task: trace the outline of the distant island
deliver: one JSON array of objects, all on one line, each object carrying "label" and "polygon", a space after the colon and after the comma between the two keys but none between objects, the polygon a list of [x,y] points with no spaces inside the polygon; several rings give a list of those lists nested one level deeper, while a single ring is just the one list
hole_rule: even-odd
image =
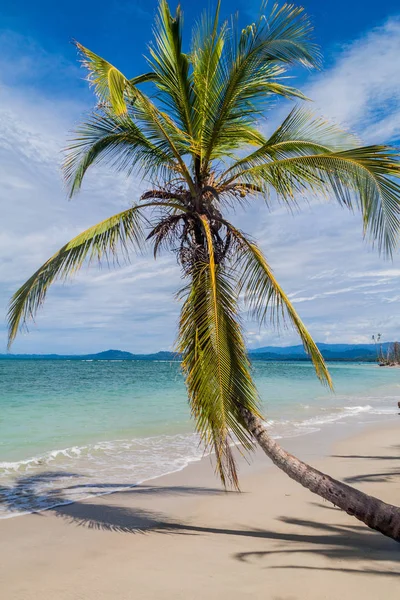
[{"label": "distant island", "polygon": [[[116,360],[179,361],[181,355],[168,351],[161,351],[150,354],[134,354],[126,351],[111,349],[99,353],[80,355],[36,354],[0,354],[0,359],[9,360]],[[319,343],[318,346],[325,360],[329,361],[372,362],[377,362],[377,349],[375,344],[331,344]],[[268,346],[255,349],[249,349],[249,355],[252,361],[308,361],[309,359],[302,345],[280,347],[276,346]],[[393,346],[394,342],[387,342],[380,345],[381,354],[389,351]]]}]

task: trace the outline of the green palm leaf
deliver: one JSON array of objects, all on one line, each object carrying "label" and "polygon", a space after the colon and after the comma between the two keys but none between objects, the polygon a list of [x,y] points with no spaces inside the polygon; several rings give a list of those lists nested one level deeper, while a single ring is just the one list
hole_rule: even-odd
[{"label": "green palm leaf", "polygon": [[148,175],[161,176],[165,180],[180,172],[179,165],[169,147],[158,140],[154,143],[146,130],[142,131],[129,115],[116,116],[111,111],[104,111],[93,114],[91,118],[77,129],[74,138],[69,147],[63,167],[65,180],[71,196],[79,190],[88,168],[95,164],[105,163],[118,171],[125,171],[128,175],[134,171],[144,177]]},{"label": "green palm leaf", "polygon": [[193,71],[193,88],[194,98],[193,102],[194,120],[194,134],[199,143],[201,153],[205,143],[204,136],[215,113],[219,96],[222,90],[221,82],[220,63],[227,35],[227,26],[225,22],[219,28],[220,0],[218,0],[216,10],[213,17],[207,12],[203,13],[202,17],[194,32],[191,51],[191,60]]},{"label": "green palm leaf", "polygon": [[161,97],[178,121],[181,127],[188,135],[192,135],[193,107],[193,90],[189,73],[190,64],[188,56],[182,52],[182,13],[179,4],[176,10],[175,17],[172,17],[168,4],[165,0],[161,0],[154,30],[155,43],[150,48],[150,55],[149,62],[156,76],[156,87],[164,93]]},{"label": "green palm leaf", "polygon": [[96,94],[102,103],[110,103],[116,115],[124,115],[127,111],[127,107],[125,97],[126,92],[129,92],[130,96],[134,96],[135,89],[136,85],[149,81],[153,81],[158,77],[153,73],[148,73],[129,80],[115,67],[104,59],[76,41],[76,45],[82,56],[82,64],[89,71],[88,81],[94,86]]},{"label": "green palm leaf", "polygon": [[221,187],[237,183],[244,182],[263,188],[267,197],[271,189],[275,189],[279,197],[286,201],[293,201],[297,195],[311,194],[316,196],[332,194],[340,204],[352,209],[359,208],[362,212],[364,227],[364,234],[369,236],[372,242],[377,241],[379,250],[390,257],[398,244],[400,221],[400,185],[392,178],[400,176],[399,152],[387,146],[369,146],[337,152],[326,152],[315,154],[301,154],[267,162],[240,170],[234,175],[220,183]]},{"label": "green palm leaf", "polygon": [[9,331],[9,347],[16,336],[21,323],[25,324],[28,319],[33,319],[37,310],[44,302],[49,286],[57,279],[65,279],[74,274],[81,268],[86,260],[116,259],[118,251],[126,256],[130,245],[140,251],[143,243],[143,236],[142,225],[139,211],[142,207],[136,206],[107,219],[81,233],[66,244],[39,268],[17,291],[11,299],[8,315]]},{"label": "green palm leaf", "polygon": [[182,368],[185,374],[190,404],[197,428],[206,446],[215,449],[217,468],[224,484],[231,483],[234,487],[238,487],[237,473],[231,445],[238,441],[248,450],[252,448],[252,441],[238,409],[244,406],[253,413],[258,414],[258,395],[250,374],[249,363],[238,319],[237,299],[232,275],[215,263],[209,222],[205,216],[201,220],[206,235],[208,252],[208,261],[196,265],[191,274],[191,282],[186,291],[186,298],[182,310],[179,332],[178,348],[183,358]]},{"label": "green palm leaf", "polygon": [[355,136],[332,123],[316,115],[305,107],[301,106],[293,109],[285,120],[261,147],[252,153],[234,162],[221,176],[221,180],[232,180],[244,170],[256,166],[261,166],[271,161],[297,156],[308,155],[318,153],[328,153],[346,150],[354,148],[358,141]]},{"label": "green palm leaf", "polygon": [[142,92],[136,86],[140,83],[148,81],[160,82],[160,75],[153,72],[131,79],[124,76],[119,70],[99,56],[77,43],[79,49],[84,57],[83,63],[89,72],[89,81],[94,85],[96,93],[101,102],[105,104],[106,109],[110,107],[117,117],[127,115],[128,109],[132,116],[140,121],[142,133],[147,136],[161,149],[163,144],[164,152],[173,154],[188,185],[194,190],[193,182],[182,156],[190,152],[192,141],[184,131],[176,124],[171,116],[161,110]]},{"label": "green palm leaf", "polygon": [[[309,67],[316,66],[319,60],[318,50],[311,40],[312,27],[303,9],[286,4],[281,7],[274,3],[269,15],[262,14],[257,22],[243,29],[238,39],[233,32],[227,39],[218,66],[218,85],[214,86],[215,94],[212,103],[213,117],[206,125],[203,135],[203,152],[205,164],[212,158],[219,158],[224,152],[226,144],[226,137],[234,138],[234,127],[239,123],[254,124],[260,113],[260,107],[265,108],[268,98],[279,95],[305,98],[301,92],[285,86],[279,82],[288,65],[301,64]],[[263,2],[262,11],[266,10],[268,4]]]},{"label": "green palm leaf", "polygon": [[260,324],[264,324],[269,315],[272,322],[278,326],[280,318],[288,318],[299,335],[306,351],[313,362],[318,378],[332,388],[332,381],[322,356],[316,344],[285,293],[277,281],[272,270],[257,245],[251,242],[237,229],[225,221],[225,225],[234,237],[236,244],[236,255],[237,265],[241,270],[242,274],[239,283],[239,290],[245,292],[245,301],[254,317],[258,320]]}]

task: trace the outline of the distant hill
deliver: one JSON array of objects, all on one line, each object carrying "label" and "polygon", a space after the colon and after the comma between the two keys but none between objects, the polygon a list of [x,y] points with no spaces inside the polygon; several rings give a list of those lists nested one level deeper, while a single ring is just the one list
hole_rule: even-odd
[{"label": "distant hill", "polygon": [[125,351],[111,349],[100,353],[81,355],[66,355],[50,354],[46,355],[36,354],[0,354],[0,359],[15,360],[107,360],[179,360],[179,355],[166,351],[162,351],[152,354],[135,354]]},{"label": "distant hill", "polygon": [[112,349],[105,351],[92,355],[88,355],[88,357],[94,357],[99,360],[131,360],[135,356],[131,353],[126,351],[116,350]]},{"label": "distant hill", "polygon": [[[111,349],[99,353],[83,355],[66,355],[50,354],[46,355],[34,354],[0,354],[0,359],[15,360],[127,360],[166,360],[171,361],[180,359],[180,355],[169,351],[162,351],[151,354],[135,354],[121,350]],[[374,344],[331,344],[317,343],[318,347],[326,360],[332,361],[376,362],[376,348]],[[286,346],[287,347],[268,346],[249,350],[250,360],[279,361],[309,360],[302,345]],[[393,342],[382,343],[382,351],[386,352]]]},{"label": "distant hill", "polygon": [[[329,361],[353,361],[357,362],[364,361],[370,362],[376,360],[377,356],[377,349],[375,344],[332,344],[318,343],[317,345],[325,359]],[[309,360],[302,345],[278,347],[270,346],[249,350],[252,360]],[[386,342],[381,345],[382,350],[384,354],[393,342]]]}]

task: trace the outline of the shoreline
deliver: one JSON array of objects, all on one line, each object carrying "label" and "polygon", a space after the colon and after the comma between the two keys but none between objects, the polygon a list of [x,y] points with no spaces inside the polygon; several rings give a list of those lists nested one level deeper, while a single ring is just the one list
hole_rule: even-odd
[{"label": "shoreline", "polygon": [[[243,494],[221,490],[207,457],[192,463],[180,471],[151,480],[127,490],[90,498],[43,512],[0,521],[0,571],[4,598],[16,600],[72,600],[76,598],[126,600],[134,589],[140,589],[139,597],[148,600],[155,598],[215,599],[227,596],[234,599],[258,597],[268,591],[268,598],[312,600],[362,597],[371,600],[381,595],[386,600],[394,600],[398,595],[395,578],[399,578],[400,545],[372,531],[295,483],[273,466],[261,452],[257,452],[250,467],[242,461],[240,471]],[[399,441],[400,421],[393,419],[374,424],[337,427],[333,425],[319,432],[285,440],[284,447],[318,468],[388,502],[400,505],[400,462]]]},{"label": "shoreline", "polygon": [[[331,420],[317,423],[320,428],[301,431],[286,436],[273,435],[285,448],[294,453],[300,452],[309,445],[318,445],[318,459],[326,457],[334,443],[353,436],[367,428],[387,423],[392,423],[393,415],[382,413],[374,415],[376,420],[355,422],[351,420],[351,416],[355,417],[357,413],[344,413]],[[106,496],[113,494],[122,493],[151,482],[157,483],[158,480],[181,473],[190,467],[204,461],[212,462],[214,453],[210,451],[201,455],[192,457],[184,457],[185,464],[177,468],[172,468],[164,473],[144,478],[134,483],[123,483],[116,485],[111,490],[91,492],[76,499],[63,498],[59,497],[52,502],[50,494],[48,506],[28,509],[20,512],[14,507],[10,508],[10,512],[0,515],[0,521],[22,517],[32,514],[40,514],[59,507],[71,505],[77,502],[82,502],[89,499]],[[250,470],[253,459],[257,463],[260,452],[257,448],[254,453],[249,454],[249,462]],[[41,471],[32,475],[28,472],[25,477],[29,480],[37,478],[40,482]],[[19,462],[28,463],[34,460],[39,463],[41,456]],[[34,500],[36,493],[28,488],[28,494],[31,493]],[[64,453],[69,449],[64,449],[50,452]],[[51,475],[51,469],[42,472],[46,475]],[[24,499],[24,491],[16,492]],[[313,441],[307,439],[312,435]],[[337,428],[339,424],[341,428]]]}]

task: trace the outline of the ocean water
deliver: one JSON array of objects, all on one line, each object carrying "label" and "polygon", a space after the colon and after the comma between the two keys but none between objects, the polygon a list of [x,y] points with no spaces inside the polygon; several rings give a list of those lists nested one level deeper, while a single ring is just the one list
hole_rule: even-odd
[{"label": "ocean water", "polygon": [[[0,360],[0,518],[6,518],[91,496],[126,488],[152,478],[181,469],[204,454],[191,420],[179,364],[159,361],[90,361]],[[273,435],[277,438],[287,438],[319,430],[329,423],[337,427],[346,422],[367,422],[390,418],[398,412],[397,403],[400,398],[400,369],[380,368],[373,364],[338,363],[329,365],[336,392],[331,394],[316,379],[312,366],[307,363],[255,362],[253,366],[255,380],[261,396],[263,413]]]}]

